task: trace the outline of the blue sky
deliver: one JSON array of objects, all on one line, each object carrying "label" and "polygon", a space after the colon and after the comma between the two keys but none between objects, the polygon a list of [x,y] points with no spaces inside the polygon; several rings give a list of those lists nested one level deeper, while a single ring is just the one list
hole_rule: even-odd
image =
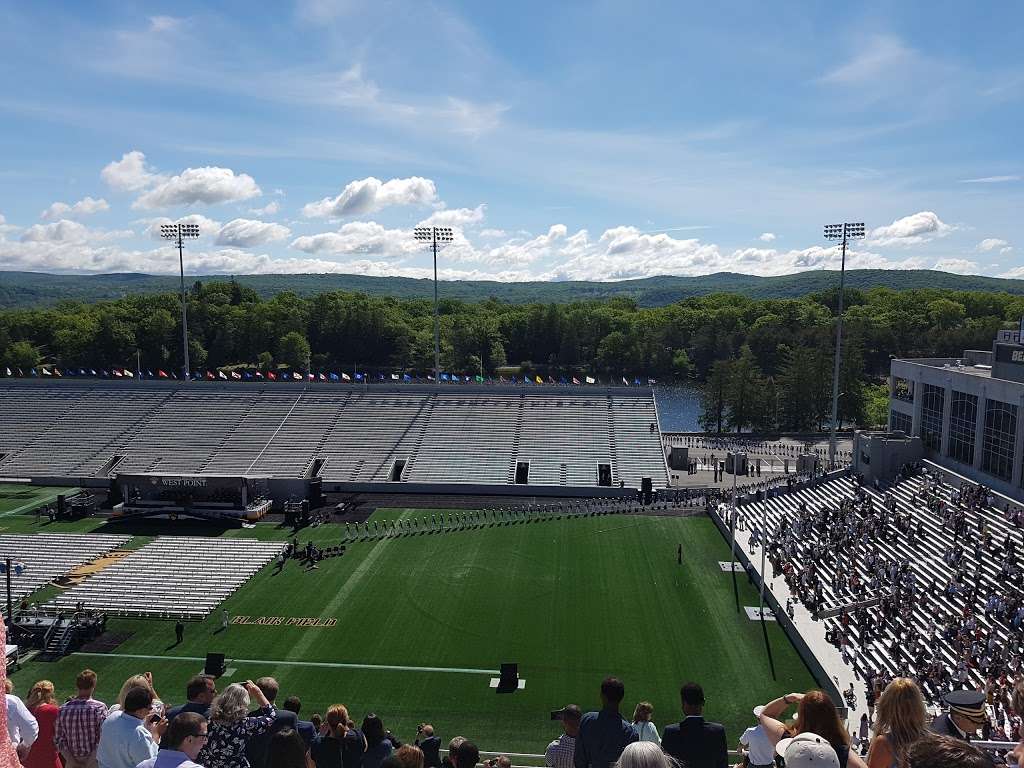
[{"label": "blue sky", "polygon": [[976,274],[1023,276],[1017,257],[1024,247],[1014,229],[1024,202],[1024,62],[1019,39],[1024,7],[1015,3],[581,3],[447,3],[340,0],[301,0],[295,3],[0,3],[0,270],[176,272],[177,255],[153,237],[160,222],[197,221],[204,235],[186,252],[191,273],[324,272],[426,276],[430,260],[411,238],[412,226],[431,222],[455,226],[458,236],[440,260],[444,278],[605,279],[728,271],[771,275],[838,266],[836,251],[821,239],[822,224],[846,220],[866,222],[870,234],[847,259],[852,267],[937,268]]}]

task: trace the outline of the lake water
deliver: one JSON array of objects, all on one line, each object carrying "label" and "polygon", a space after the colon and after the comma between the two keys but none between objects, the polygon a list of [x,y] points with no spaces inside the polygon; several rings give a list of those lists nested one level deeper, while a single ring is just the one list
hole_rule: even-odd
[{"label": "lake water", "polygon": [[661,430],[666,432],[681,431],[700,431],[698,420],[701,411],[700,397],[701,393],[700,387],[681,385],[655,385],[653,388],[658,410],[659,421]]}]

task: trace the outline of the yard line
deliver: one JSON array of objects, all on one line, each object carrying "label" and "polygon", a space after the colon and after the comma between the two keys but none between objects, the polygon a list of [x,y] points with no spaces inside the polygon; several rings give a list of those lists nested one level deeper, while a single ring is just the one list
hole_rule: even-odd
[{"label": "yard line", "polygon": [[16,508],[0,513],[0,517],[5,517],[19,513],[30,508],[46,504],[56,499],[56,497],[65,491],[58,491],[47,497],[40,497],[35,500],[22,505]]},{"label": "yard line", "polygon": [[[392,665],[333,662],[314,662],[279,660],[267,660],[232,658],[227,658],[224,663],[242,664],[277,665],[326,668],[427,672],[477,674],[493,676],[498,675],[500,671],[480,669]],[[205,657],[111,653],[84,652],[78,651],[70,655],[100,658],[112,657],[145,660],[159,660],[205,662]]]}]

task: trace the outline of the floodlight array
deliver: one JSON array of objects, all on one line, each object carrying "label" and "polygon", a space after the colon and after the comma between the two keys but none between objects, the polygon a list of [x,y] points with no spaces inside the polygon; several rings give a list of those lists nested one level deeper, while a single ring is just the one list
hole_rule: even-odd
[{"label": "floodlight array", "polygon": [[851,223],[847,222],[842,224],[833,224],[825,225],[824,230],[824,238],[828,240],[841,240],[845,238],[850,239],[857,239],[866,237],[866,230],[864,222],[857,222]]},{"label": "floodlight array", "polygon": [[824,226],[824,238],[830,240],[838,240],[843,238],[843,224],[830,224]]},{"label": "floodlight array", "polygon": [[432,242],[435,240],[439,243],[450,243],[454,241],[454,233],[452,228],[448,227],[432,227],[422,226],[413,228],[413,238],[419,241]]},{"label": "floodlight array", "polygon": [[200,228],[198,224],[190,223],[182,223],[178,225],[181,236],[187,238],[198,238],[200,235]]},{"label": "floodlight array", "polygon": [[169,239],[176,239],[178,236],[178,224],[162,224],[160,227],[160,234],[162,238]]}]

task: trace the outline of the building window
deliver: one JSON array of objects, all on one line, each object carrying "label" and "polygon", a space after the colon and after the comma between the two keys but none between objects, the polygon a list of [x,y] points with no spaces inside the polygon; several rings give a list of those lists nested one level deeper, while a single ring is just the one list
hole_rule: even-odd
[{"label": "building window", "polygon": [[982,455],[982,470],[1004,480],[1010,480],[1012,476],[1013,459],[1015,451],[1015,439],[1017,416],[1017,406],[994,400],[987,400],[986,405]]},{"label": "building window", "polygon": [[890,422],[891,426],[891,431],[901,431],[908,435],[911,435],[912,423],[912,417],[897,410],[891,410]]},{"label": "building window", "polygon": [[899,377],[894,377],[892,395],[894,399],[909,403],[913,402],[914,396],[914,382],[905,378]]},{"label": "building window", "polygon": [[976,418],[977,414],[977,396],[953,390],[952,395],[949,434],[948,456],[957,461],[969,465],[973,464],[974,456]]},{"label": "building window", "polygon": [[928,384],[922,384],[922,404],[920,434],[924,448],[928,450],[937,450],[941,447],[944,400],[944,388]]}]

